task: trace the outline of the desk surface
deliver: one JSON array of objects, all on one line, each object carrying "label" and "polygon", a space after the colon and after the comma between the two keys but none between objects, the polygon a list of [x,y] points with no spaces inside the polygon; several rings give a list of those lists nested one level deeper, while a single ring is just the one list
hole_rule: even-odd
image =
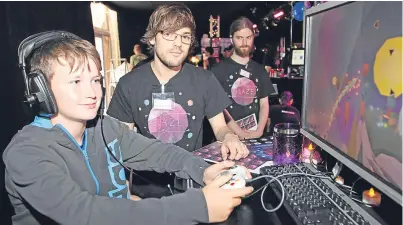
[{"label": "desk surface", "polygon": [[[282,207],[277,211],[273,213],[266,212],[263,208],[261,202],[261,192],[258,193],[248,198],[243,200],[241,205],[235,208],[228,219],[229,220],[219,223],[215,223],[218,225],[291,225],[295,224],[284,209],[284,207]],[[264,197],[264,201],[267,208],[271,209],[277,206],[278,201],[274,195],[274,194],[269,187],[265,193]],[[267,182],[263,179],[253,183],[252,187],[256,190]],[[273,206],[268,203],[274,204]]]}]

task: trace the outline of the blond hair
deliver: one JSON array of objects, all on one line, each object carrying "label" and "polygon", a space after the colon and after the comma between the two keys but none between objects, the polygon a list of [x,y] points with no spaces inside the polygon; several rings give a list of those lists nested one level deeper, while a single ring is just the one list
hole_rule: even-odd
[{"label": "blond hair", "polygon": [[66,64],[60,60],[62,59],[67,61],[71,69],[71,72],[74,72],[81,68],[86,64],[89,69],[89,60],[94,61],[98,70],[101,71],[102,69],[101,60],[99,55],[95,47],[89,42],[87,40],[81,39],[65,38],[67,39],[51,41],[43,46],[32,54],[30,61],[30,71],[40,71],[45,74],[49,80],[54,75],[52,69],[53,63],[57,62],[61,65]]}]

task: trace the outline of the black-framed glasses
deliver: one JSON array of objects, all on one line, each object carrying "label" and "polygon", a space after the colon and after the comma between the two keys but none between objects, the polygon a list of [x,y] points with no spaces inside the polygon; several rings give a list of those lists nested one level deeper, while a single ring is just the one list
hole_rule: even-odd
[{"label": "black-framed glasses", "polygon": [[194,37],[191,35],[187,34],[183,35],[175,33],[166,32],[162,31],[160,31],[160,32],[165,40],[172,41],[176,40],[176,39],[179,35],[181,38],[181,42],[184,44],[192,44],[194,40]]}]

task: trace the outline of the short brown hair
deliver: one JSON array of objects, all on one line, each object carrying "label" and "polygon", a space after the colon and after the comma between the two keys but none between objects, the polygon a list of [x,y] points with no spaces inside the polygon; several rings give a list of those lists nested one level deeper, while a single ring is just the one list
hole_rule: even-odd
[{"label": "short brown hair", "polygon": [[52,70],[53,63],[57,61],[59,64],[64,65],[59,59],[59,57],[64,58],[68,63],[71,68],[71,72],[76,71],[82,67],[86,63],[88,67],[90,65],[88,63],[89,59],[93,60],[96,65],[98,70],[101,71],[102,67],[100,57],[94,45],[84,39],[80,39],[66,38],[66,39],[50,41],[50,42],[44,45],[34,52],[30,58],[30,72],[38,71],[38,70],[45,74],[49,81],[54,74]]},{"label": "short brown hair", "polygon": [[239,18],[232,22],[232,24],[230,26],[230,34],[232,37],[234,33],[242,29],[247,28],[249,28],[253,33],[253,23],[248,18],[244,17],[239,17]]},{"label": "short brown hair", "polygon": [[[149,23],[147,27],[146,32],[141,40],[141,41],[149,46],[150,50],[154,49],[150,44],[151,39],[156,37],[157,33],[162,31],[173,32],[183,28],[187,27],[191,29],[192,35],[194,38],[195,34],[196,26],[194,18],[189,8],[183,4],[173,4],[169,5],[163,5],[158,7],[152,14],[149,20]],[[196,41],[191,45],[197,45]]]}]

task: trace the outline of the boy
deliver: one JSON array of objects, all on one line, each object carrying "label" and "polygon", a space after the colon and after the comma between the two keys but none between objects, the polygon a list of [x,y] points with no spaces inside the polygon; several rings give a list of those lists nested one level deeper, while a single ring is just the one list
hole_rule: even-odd
[{"label": "boy", "polygon": [[[30,77],[43,74],[42,84],[49,87],[48,92],[41,90],[48,97],[52,97],[56,106],[51,114],[43,115],[50,110],[40,105],[40,114],[32,124],[26,126],[15,135],[3,154],[3,159],[6,166],[5,181],[10,200],[14,208],[16,215],[12,217],[13,224],[29,225],[36,224],[95,224],[99,225],[122,224],[194,224],[200,222],[217,222],[225,220],[234,207],[240,204],[240,197],[252,192],[252,187],[234,190],[224,190],[219,187],[229,180],[231,176],[221,176],[215,179],[222,170],[234,164],[227,161],[210,167],[199,158],[193,156],[181,148],[154,140],[148,139],[129,130],[127,126],[109,117],[101,119],[96,118],[103,96],[101,86],[101,61],[95,47],[89,42],[69,33],[53,31],[34,37],[28,38],[22,42],[34,42],[26,48],[34,46],[32,54],[23,47],[19,54],[25,63],[30,58]],[[207,184],[203,189],[191,189],[184,193],[160,199],[148,199],[137,201],[131,201],[122,164],[132,169],[174,173],[182,178],[191,178],[201,185]],[[46,35],[50,40],[44,41]],[[36,84],[29,83],[31,88]],[[31,89],[31,93],[38,90]],[[108,146],[104,144],[103,137]],[[53,34],[53,38],[48,37]]]}]

